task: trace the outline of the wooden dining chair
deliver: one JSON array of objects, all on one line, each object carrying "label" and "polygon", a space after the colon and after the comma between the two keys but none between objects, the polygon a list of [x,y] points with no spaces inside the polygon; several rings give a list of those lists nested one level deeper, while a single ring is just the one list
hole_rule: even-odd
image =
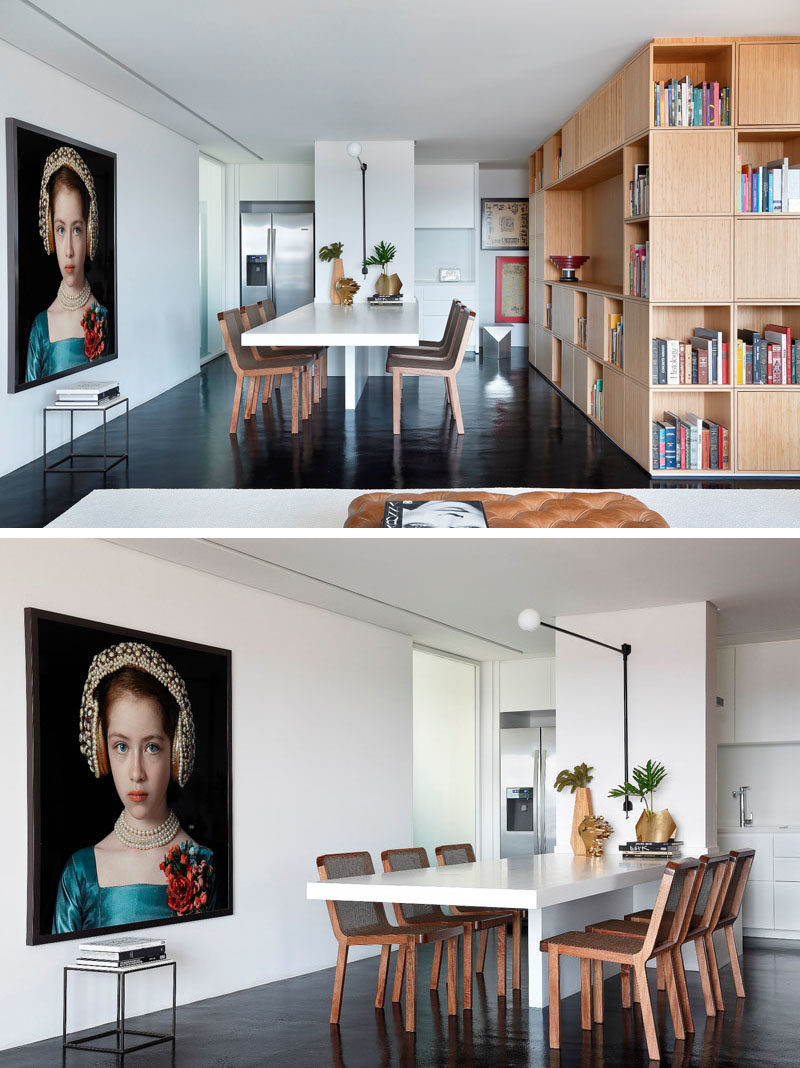
[{"label": "wooden dining chair", "polygon": [[462,364],[468,341],[475,319],[475,313],[461,306],[456,314],[456,323],[449,346],[443,354],[416,353],[409,355],[393,354],[387,355],[386,372],[392,374],[393,384],[393,434],[399,435],[401,426],[402,376],[407,375],[440,377],[445,379],[446,396],[458,433],[463,435],[464,427],[456,379]]},{"label": "wooden dining chair", "polygon": [[[309,378],[308,388],[312,390],[314,404],[321,400],[322,366],[327,366],[327,349],[323,347],[305,346],[251,346],[256,358],[266,360],[278,360],[287,356],[314,355],[313,374],[313,386]],[[252,380],[246,403],[246,418],[252,416],[256,409],[262,384],[265,383],[265,403],[272,397],[274,388],[279,389],[283,371],[277,370],[272,375]],[[250,329],[276,318],[272,300],[263,300],[240,308],[245,329]]]},{"label": "wooden dining chair", "polygon": [[452,334],[458,319],[458,314],[463,306],[460,301],[454,299],[451,304],[442,338],[436,341],[428,340],[420,340],[416,346],[390,346],[386,355],[393,355],[412,356],[416,355],[441,356],[447,352],[452,339]]},{"label": "wooden dining chair", "polygon": [[[302,419],[308,418],[311,406],[307,375],[314,359],[314,355],[284,355],[274,362],[255,357],[249,349],[253,347],[242,345],[241,336],[245,328],[240,308],[234,308],[217,314],[229,361],[236,375],[236,381],[230,430],[231,435],[236,433],[244,383],[278,373],[279,366],[283,372],[292,373],[292,398],[291,431],[293,435],[299,432],[298,411],[302,408]],[[253,415],[245,407],[245,420]]]},{"label": "wooden dining chair", "polygon": [[[500,943],[501,937],[499,927],[507,922],[503,917],[512,916],[512,990],[519,990],[521,986],[521,940],[522,910],[480,909],[465,909],[450,905],[449,910],[455,916],[461,916],[464,912],[472,914],[473,918],[478,914],[483,918],[479,927],[479,945],[475,970],[477,975],[483,973],[490,927],[498,927],[498,974],[500,967]],[[445,866],[476,862],[474,850],[470,843],[459,843],[435,847],[435,852],[438,865]]]},{"label": "wooden dining chair", "polygon": [[[654,956],[665,955],[669,1004],[676,1040],[686,1037],[672,969],[671,952],[678,944],[699,870],[699,861],[692,858],[667,864],[643,939],[590,931],[572,931],[548,937],[540,943],[541,950],[548,953],[549,989],[549,1043],[551,1048],[560,1049],[560,957],[569,956],[580,960],[581,984],[581,1028],[590,1031],[593,1021],[602,1023],[602,964],[606,962],[628,967],[627,975],[633,974],[640,1004],[649,1057],[659,1061],[660,1055],[645,964]],[[623,982],[623,1005],[630,1004],[630,992]],[[594,981],[590,983],[590,969],[595,963]],[[594,1012],[592,1008],[592,989],[595,995]]]},{"label": "wooden dining chair", "polygon": [[710,932],[704,936],[705,945],[715,998],[716,1008],[720,1011],[724,1010],[719,973],[713,942],[713,935],[716,930],[724,930],[726,938],[735,990],[738,999],[746,997],[735,941],[733,926],[740,913],[743,897],[751,871],[755,855],[754,848],[730,852],[731,865],[729,877],[720,900],[718,915]]},{"label": "wooden dining chair", "polygon": [[[457,941],[464,928],[451,925],[419,925],[412,928],[399,928],[388,923],[383,904],[359,901],[326,901],[334,936],[339,944],[330,1017],[330,1024],[339,1024],[349,946],[354,945],[381,946],[375,1007],[383,1008],[391,947],[396,945],[403,957],[406,987],[406,1011],[405,1030],[412,1032],[416,1030],[416,951],[418,946],[433,943],[439,946],[446,940],[448,948],[448,969],[453,977],[448,986],[448,1015],[457,1015],[456,955]],[[375,874],[371,857],[367,851],[321,855],[316,861],[320,881]],[[400,985],[395,982],[391,1001],[400,1002],[402,977]]]},{"label": "wooden dining chair", "polygon": [[[447,915],[439,905],[394,903],[395,918],[400,926],[414,926],[420,923],[433,924],[461,925],[465,932],[463,948],[463,1005],[465,1010],[472,1009],[473,938],[473,934],[489,927],[496,927],[498,934],[498,968],[497,985],[498,997],[506,997],[506,924],[513,921],[511,912],[499,913],[487,918],[481,911],[464,909],[456,916]],[[426,851],[422,846],[384,850],[381,855],[385,872],[416,870],[430,867]],[[435,948],[430,983],[431,990],[438,987],[441,962],[441,948]],[[403,960],[398,955],[397,971],[402,970]]]}]

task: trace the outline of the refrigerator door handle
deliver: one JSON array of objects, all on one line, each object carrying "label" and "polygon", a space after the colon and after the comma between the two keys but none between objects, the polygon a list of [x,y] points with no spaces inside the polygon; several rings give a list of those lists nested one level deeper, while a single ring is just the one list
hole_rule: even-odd
[{"label": "refrigerator door handle", "polygon": [[546,774],[546,765],[547,751],[540,747],[539,752],[540,771],[539,778],[539,794],[537,798],[538,828],[538,833],[540,845],[540,852],[544,853],[546,849],[546,831],[545,794],[546,784],[545,780]]},{"label": "refrigerator door handle", "polygon": [[274,259],[275,231],[271,224],[267,230],[267,279],[268,299],[275,301],[273,282],[274,278]]},{"label": "refrigerator door handle", "polygon": [[536,749],[533,755],[533,775],[532,790],[535,820],[533,825],[534,839],[534,853],[540,853],[540,836],[539,832],[540,816],[539,806],[540,784],[540,749]]}]

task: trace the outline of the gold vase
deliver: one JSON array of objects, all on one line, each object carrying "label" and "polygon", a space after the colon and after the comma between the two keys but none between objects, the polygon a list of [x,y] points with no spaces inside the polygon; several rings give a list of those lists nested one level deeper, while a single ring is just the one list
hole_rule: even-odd
[{"label": "gold vase", "polygon": [[340,279],[344,277],[343,261],[340,257],[333,260],[333,270],[330,295],[331,303],[337,305],[341,303],[341,298],[337,289],[337,284]]},{"label": "gold vase", "polygon": [[402,287],[402,282],[397,274],[388,275],[382,272],[376,281],[376,294],[382,296],[394,296],[400,294]]},{"label": "gold vase", "polygon": [[654,812],[647,810],[643,811],[636,825],[637,841],[652,842],[666,842],[674,836],[677,827],[668,810],[664,809]]},{"label": "gold vase", "polygon": [[586,856],[586,848],[579,832],[580,825],[585,817],[593,815],[592,801],[590,787],[576,788],[570,843],[575,856]]}]

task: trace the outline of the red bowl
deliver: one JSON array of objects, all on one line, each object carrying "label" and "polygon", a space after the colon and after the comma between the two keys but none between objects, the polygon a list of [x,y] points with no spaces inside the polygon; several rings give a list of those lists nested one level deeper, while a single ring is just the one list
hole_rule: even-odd
[{"label": "red bowl", "polygon": [[585,255],[550,255],[549,260],[560,269],[576,269],[583,265],[590,257]]}]

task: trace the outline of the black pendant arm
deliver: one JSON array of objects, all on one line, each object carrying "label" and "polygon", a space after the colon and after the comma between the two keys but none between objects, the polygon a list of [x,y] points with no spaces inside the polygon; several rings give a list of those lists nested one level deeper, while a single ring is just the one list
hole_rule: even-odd
[{"label": "black pendant arm", "polygon": [[362,274],[365,278],[368,273],[368,269],[364,262],[366,259],[366,223],[365,200],[365,178],[367,167],[367,163],[360,162],[362,177],[362,270]]}]

